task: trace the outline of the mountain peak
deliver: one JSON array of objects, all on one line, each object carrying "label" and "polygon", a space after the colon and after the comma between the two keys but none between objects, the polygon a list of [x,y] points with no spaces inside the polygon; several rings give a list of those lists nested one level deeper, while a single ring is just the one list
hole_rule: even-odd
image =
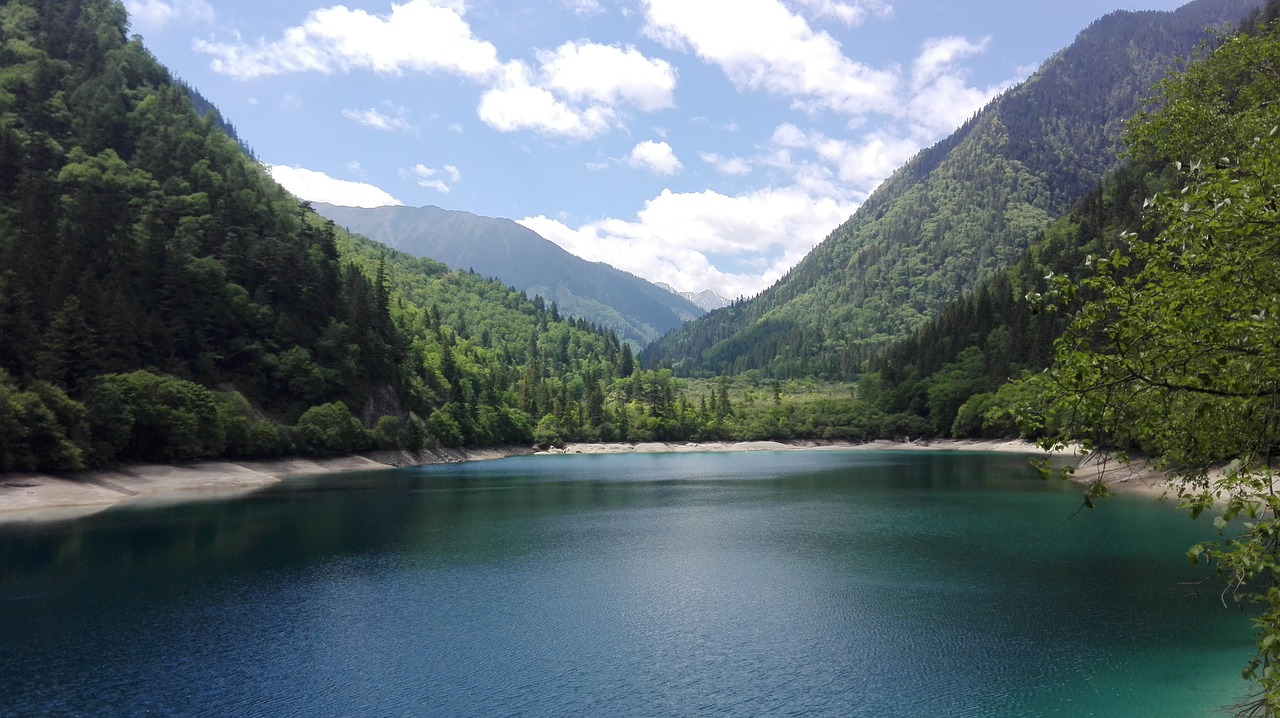
[{"label": "mountain peak", "polygon": [[713,311],[730,305],[731,301],[711,289],[705,289],[699,292],[682,292],[663,282],[656,282],[655,285],[687,300],[707,311]]}]

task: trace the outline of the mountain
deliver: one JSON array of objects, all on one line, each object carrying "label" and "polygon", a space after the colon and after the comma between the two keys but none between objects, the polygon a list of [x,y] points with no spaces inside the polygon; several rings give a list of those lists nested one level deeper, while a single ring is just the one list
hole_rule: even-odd
[{"label": "mountain", "polygon": [[[1154,220],[1151,197],[1176,196],[1195,182],[1175,168],[1179,158],[1247,156],[1280,120],[1280,111],[1274,106],[1275,81],[1272,69],[1280,60],[1280,0],[1269,0],[1265,11],[1249,19],[1233,39],[1162,87],[1155,111],[1138,115],[1130,125],[1128,158],[1064,216],[1054,223],[1017,263],[982,282],[978,288],[950,304],[911,335],[892,344],[869,364],[875,374],[862,384],[862,395],[886,413],[911,412],[927,420],[935,434],[958,436],[1012,436],[1020,430],[1012,420],[1013,410],[1037,403],[1023,385],[1005,383],[1026,370],[1037,376],[1054,362],[1056,341],[1080,308],[1052,288],[1051,277],[1091,277],[1115,251],[1127,261],[1113,275],[1126,278],[1142,271],[1143,256],[1132,249],[1131,242],[1151,242],[1162,228]],[[1264,286],[1273,273],[1258,271],[1236,278],[1225,293],[1236,297]],[[1207,275],[1201,283],[1206,294],[1212,286]],[[1093,299],[1093,292],[1085,290],[1079,299]],[[1197,349],[1211,345],[1197,337]],[[1260,262],[1244,262],[1256,270]]]},{"label": "mountain", "polygon": [[[408,344],[395,331],[372,280],[340,262],[331,230],[303,222],[298,201],[281,188],[224,131],[215,113],[197,114],[186,91],[139,43],[128,38],[126,9],[117,2],[86,0],[62,3],[12,1],[0,6],[0,224],[0,384],[23,389],[7,407],[28,407],[9,416],[23,431],[0,430],[7,439],[25,436],[27,444],[62,447],[30,456],[63,455],[63,466],[126,457],[167,460],[226,446],[229,440],[223,417],[245,428],[254,413],[292,423],[312,405],[340,400],[360,412],[378,395],[393,414],[403,407],[405,378],[399,367]],[[82,410],[78,448],[46,434],[34,439],[30,430],[56,422],[31,421],[32,392],[65,411],[57,417],[79,426]],[[211,395],[196,388],[222,386],[234,390]],[[17,461],[0,449],[0,469]],[[209,408],[225,400],[226,417]]]},{"label": "mountain", "polygon": [[879,347],[912,331],[981,279],[1014,262],[1039,233],[1091,189],[1117,160],[1125,121],[1139,109],[1154,83],[1206,38],[1206,27],[1237,21],[1261,4],[1260,0],[1196,0],[1174,12],[1117,12],[1103,17],[1081,32],[1071,46],[1054,55],[1029,79],[997,98],[949,137],[917,155],[885,181],[845,224],[839,227],[777,283],[752,300],[712,312],[651,344],[642,355],[645,362],[669,365],[684,375],[708,375],[756,370],[777,377],[816,375],[835,378],[855,376]]},{"label": "mountain", "polygon": [[710,311],[731,305],[731,301],[710,289],[706,289],[700,292],[680,292],[664,282],[656,282],[656,286],[685,298],[706,311]]},{"label": "mountain", "polygon": [[537,294],[556,304],[561,313],[585,319],[596,325],[614,331],[623,339],[642,346],[691,319],[701,316],[705,311],[687,298],[676,296],[636,276],[604,264],[578,258],[533,231],[508,219],[491,218],[432,206],[418,207],[392,206],[369,209],[315,203],[316,210],[341,226],[412,255],[435,259],[454,269],[473,270],[483,276],[494,277],[532,296]]},{"label": "mountain", "polygon": [[[535,437],[612,438],[614,417],[623,422],[622,437],[652,438],[648,425],[663,416],[630,407],[631,393],[615,394],[605,414],[608,384],[636,372],[629,345],[495,281],[400,253],[343,231],[288,193],[231,137],[217,113],[193,103],[192,95],[128,33],[127,10],[116,0],[11,0],[0,4],[0,471],[72,471],[122,462],[177,462],[195,458],[349,453],[360,450],[532,442]],[[669,380],[638,373],[666,413],[676,394]]]}]

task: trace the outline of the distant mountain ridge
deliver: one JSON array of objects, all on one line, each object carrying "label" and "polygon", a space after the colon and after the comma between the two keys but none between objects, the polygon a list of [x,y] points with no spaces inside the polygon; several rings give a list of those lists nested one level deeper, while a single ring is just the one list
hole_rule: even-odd
[{"label": "distant mountain ridge", "polygon": [[317,212],[351,231],[410,254],[439,261],[454,269],[473,270],[483,276],[494,277],[532,296],[536,294],[556,303],[560,313],[580,317],[618,334],[621,339],[643,346],[705,312],[702,307],[636,276],[602,263],[583,260],[513,220],[487,217],[433,206],[416,207],[398,206],[371,208],[342,207],[318,202],[312,204]]},{"label": "distant mountain ridge", "polygon": [[671,292],[688,300],[706,311],[710,311],[728,306],[733,302],[731,300],[720,295],[712,289],[705,289],[699,292],[681,292],[663,282],[655,282],[656,286]]},{"label": "distant mountain ridge", "polygon": [[1236,22],[1261,5],[1261,0],[1196,0],[1175,11],[1114,12],[1090,24],[1069,47],[1051,56],[1033,76],[993,101],[948,138],[923,151],[887,179],[844,225],[837,228],[781,280],[755,298],[689,323],[645,349],[644,361],[672,365],[679,374],[708,375],[756,370],[779,377],[818,375],[834,378],[855,376],[881,346],[914,330],[981,279],[1011,264],[1048,225],[1077,201],[1116,163],[1126,120],[1140,108],[1152,85],[1207,38],[1206,28]]}]

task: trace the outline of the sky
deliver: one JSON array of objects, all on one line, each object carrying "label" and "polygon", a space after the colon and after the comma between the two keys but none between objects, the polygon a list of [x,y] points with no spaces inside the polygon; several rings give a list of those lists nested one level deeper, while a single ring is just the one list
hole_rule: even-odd
[{"label": "sky", "polygon": [[920,150],[945,137],[993,97],[1026,77],[1094,20],[1114,10],[1172,10],[1183,0],[1078,0],[1068,3],[980,0],[409,0],[126,0],[132,30],[162,63],[212,101],[281,184],[302,199],[352,206],[429,205],[516,220],[580,257],[603,262],[682,291],[714,290],[725,297],[752,296],[773,283],[854,212],[880,182]]}]

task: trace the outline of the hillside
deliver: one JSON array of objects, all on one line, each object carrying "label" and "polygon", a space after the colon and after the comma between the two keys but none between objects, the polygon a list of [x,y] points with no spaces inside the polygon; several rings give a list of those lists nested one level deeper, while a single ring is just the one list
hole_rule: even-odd
[{"label": "hillside", "polygon": [[1174,12],[1115,12],[1095,22],[1026,81],[995,100],[951,136],[919,154],[884,182],[859,210],[784,277],[756,298],[707,315],[662,338],[644,351],[644,361],[672,366],[681,374],[708,375],[756,370],[777,377],[816,375],[834,378],[855,376],[876,349],[918,327],[984,277],[1014,262],[1040,232],[1090,190],[1117,160],[1125,121],[1139,109],[1151,86],[1206,38],[1205,27],[1238,20],[1260,4],[1256,0],[1197,0]]},{"label": "hillside", "polygon": [[[185,92],[136,40],[126,39],[126,11],[116,2],[47,3],[11,2],[0,8],[0,313],[0,384],[27,389],[7,397],[8,418],[20,428],[6,436],[0,467],[21,463],[22,445],[47,445],[42,460],[71,466],[129,456],[160,458],[224,449],[228,442],[225,418],[246,426],[256,413],[292,423],[310,405],[341,400],[358,412],[380,393],[398,410],[403,393],[404,343],[392,330],[370,280],[339,261],[332,233],[303,222],[297,201],[278,186],[224,133],[214,112],[200,117]],[[69,424],[76,436],[54,437],[57,423]],[[169,395],[167,407],[147,406],[147,399]],[[194,389],[203,386],[228,388],[220,396]],[[367,359],[359,364],[341,361],[352,352]],[[36,421],[41,403],[52,415]]]},{"label": "hillside", "polygon": [[315,203],[315,210],[347,229],[414,256],[432,258],[454,269],[472,270],[483,276],[493,277],[532,296],[539,295],[556,304],[560,313],[581,318],[618,334],[621,339],[643,346],[705,312],[699,306],[640,278],[607,265],[578,258],[529,229],[510,220],[486,217],[432,206],[418,207],[391,206],[369,209]]},{"label": "hillside", "polygon": [[[644,370],[617,334],[494,280],[405,253],[343,230],[282,189],[233,138],[211,107],[192,103],[196,90],[182,86],[127,31],[127,14],[115,0],[13,0],[0,6],[0,471],[64,472],[129,462],[172,463],[204,457],[338,456],[368,450],[608,440],[639,441],[767,436],[778,431],[783,399],[757,401],[757,387],[689,386],[665,371]],[[802,410],[803,435],[867,433],[817,403]]]},{"label": "hillside", "polygon": [[[1091,277],[1115,251],[1128,262],[1111,272],[1120,279],[1135,275],[1144,266],[1131,247],[1134,242],[1151,242],[1164,227],[1151,216],[1152,199],[1188,185],[1174,161],[1181,159],[1235,157],[1248,153],[1258,137],[1265,137],[1280,119],[1273,102],[1277,87],[1273,70],[1280,52],[1274,21],[1280,14],[1280,0],[1271,0],[1265,11],[1245,26],[1251,40],[1235,39],[1157,88],[1155,111],[1138,115],[1128,128],[1128,158],[1064,216],[1054,223],[1017,263],[980,283],[976,289],[950,304],[911,335],[892,344],[868,365],[873,372],[863,383],[863,396],[885,412],[909,412],[927,420],[935,434],[962,437],[1015,435],[1014,409],[1033,403],[1025,387],[1005,383],[1026,371],[1036,375],[1052,367],[1058,340],[1079,309],[1078,300],[1094,299],[1096,292],[1083,286],[1075,303],[1055,299],[1050,277]],[[1251,266],[1255,276],[1270,277],[1272,273],[1258,270],[1265,259],[1231,263]],[[1232,296],[1252,289],[1249,281],[1231,287]]]},{"label": "hillside", "polygon": [[205,456],[269,456],[287,453],[338,454],[362,449],[529,442],[547,415],[574,431],[590,420],[597,431],[603,416],[581,407],[603,396],[603,383],[632,370],[630,352],[615,336],[491,280],[388,250],[342,231],[284,190],[226,133],[217,113],[193,106],[189,93],[127,31],[127,14],[118,1],[90,0],[63,3],[19,0],[0,5],[0,437],[0,470],[71,470],[123,461],[178,461]]}]

